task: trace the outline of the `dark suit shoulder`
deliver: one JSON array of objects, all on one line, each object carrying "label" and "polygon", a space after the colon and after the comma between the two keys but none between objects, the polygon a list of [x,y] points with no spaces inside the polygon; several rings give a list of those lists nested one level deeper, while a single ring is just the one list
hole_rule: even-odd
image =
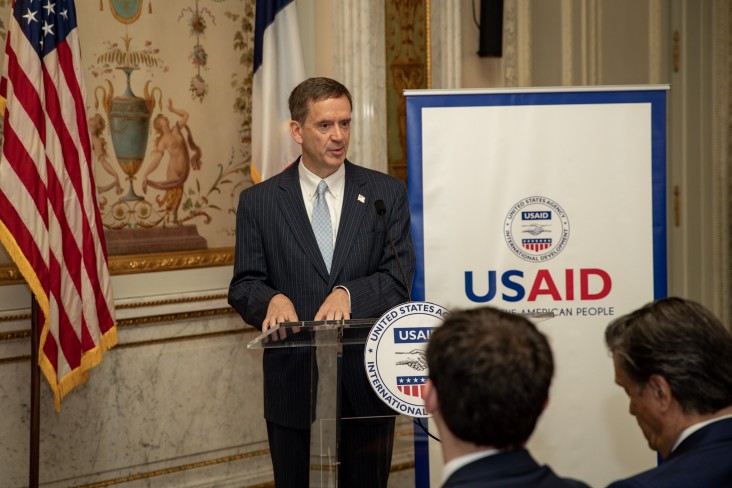
[{"label": "dark suit shoulder", "polygon": [[559,477],[550,467],[538,464],[525,448],[505,451],[479,459],[462,467],[450,476],[443,487],[448,488],[474,488],[487,486],[507,488],[514,487],[563,488],[589,488],[589,485],[577,480]]},{"label": "dark suit shoulder", "polygon": [[360,166],[350,162],[347,159],[345,163],[346,167],[346,175],[360,178],[370,183],[377,182],[380,184],[400,186],[405,186],[404,182],[393,176],[373,169]]},{"label": "dark suit shoulder", "polygon": [[613,483],[608,487],[617,488],[652,487],[661,486],[667,488],[681,488],[689,486],[732,486],[732,423],[732,419],[725,419],[710,424],[695,432],[681,443],[668,459],[656,467],[633,476]]}]

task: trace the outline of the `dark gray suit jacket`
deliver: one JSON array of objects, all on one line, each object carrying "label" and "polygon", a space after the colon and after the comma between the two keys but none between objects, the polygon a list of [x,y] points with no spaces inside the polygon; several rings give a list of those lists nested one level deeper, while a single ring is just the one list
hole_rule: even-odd
[{"label": "dark gray suit jacket", "polygon": [[692,486],[699,487],[727,487],[732,486],[732,419],[725,419],[710,424],[695,432],[685,439],[671,454],[669,458],[654,468],[629,478],[611,483],[610,488],[634,488],[649,487],[684,488]]},{"label": "dark gray suit jacket", "polygon": [[[261,329],[270,299],[277,293],[284,293],[292,302],[300,320],[312,320],[328,294],[339,284],[349,289],[351,296],[351,318],[377,318],[392,307],[406,301],[408,296],[381,220],[374,208],[374,201],[384,200],[388,226],[410,286],[415,266],[406,188],[402,182],[388,175],[345,162],[345,184],[342,212],[335,244],[331,273],[327,271],[308,218],[298,176],[298,161],[283,172],[242,192],[238,209],[234,272],[229,291],[229,302],[248,324]],[[266,419],[287,427],[308,428],[313,417],[310,405],[312,353],[306,348],[266,349],[264,356],[264,403]],[[350,403],[362,415],[382,415],[394,413],[376,397],[368,383],[363,364],[363,348],[344,355],[344,382]]]},{"label": "dark gray suit jacket", "polygon": [[453,473],[446,481],[443,488],[522,487],[553,488],[589,488],[587,484],[573,479],[560,478],[547,466],[539,465],[533,458],[526,449],[520,449],[503,451],[493,455],[479,459],[462,467]]}]

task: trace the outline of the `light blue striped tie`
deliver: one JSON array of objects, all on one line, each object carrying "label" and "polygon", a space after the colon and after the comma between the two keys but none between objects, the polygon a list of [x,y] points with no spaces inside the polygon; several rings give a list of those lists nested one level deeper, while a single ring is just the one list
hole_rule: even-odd
[{"label": "light blue striped tie", "polygon": [[322,179],[317,188],[317,196],[313,208],[312,221],[312,225],[317,242],[329,273],[330,273],[333,253],[333,232],[331,222],[330,214],[325,194],[328,190],[328,184]]}]

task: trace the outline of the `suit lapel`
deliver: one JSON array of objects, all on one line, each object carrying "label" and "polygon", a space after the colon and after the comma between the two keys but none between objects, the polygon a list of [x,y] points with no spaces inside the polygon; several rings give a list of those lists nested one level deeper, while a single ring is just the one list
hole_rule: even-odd
[{"label": "suit lapel", "polygon": [[360,168],[347,161],[345,161],[346,169],[343,203],[331,270],[331,277],[337,277],[348,258],[352,244],[364,220],[365,212],[372,207],[373,202],[369,202],[370,196],[366,194],[364,188],[365,182],[360,172]]},{"label": "suit lapel", "polygon": [[279,184],[279,194],[278,203],[283,215],[294,236],[295,240],[302,249],[307,258],[311,261],[323,279],[327,282],[329,277],[326,267],[315,238],[305,207],[299,179],[298,168],[299,160],[283,172]]}]

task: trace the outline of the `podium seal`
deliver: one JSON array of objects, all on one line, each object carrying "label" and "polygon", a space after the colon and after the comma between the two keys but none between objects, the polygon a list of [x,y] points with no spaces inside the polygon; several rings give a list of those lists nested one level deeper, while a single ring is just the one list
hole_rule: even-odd
[{"label": "podium seal", "polygon": [[372,326],[365,347],[364,357],[365,369],[370,385],[381,400],[398,413],[421,418],[429,417],[425,409],[422,394],[428,375],[426,357],[426,346],[433,329],[439,326],[448,312],[445,308],[431,302],[407,302],[396,306],[384,313]]}]

